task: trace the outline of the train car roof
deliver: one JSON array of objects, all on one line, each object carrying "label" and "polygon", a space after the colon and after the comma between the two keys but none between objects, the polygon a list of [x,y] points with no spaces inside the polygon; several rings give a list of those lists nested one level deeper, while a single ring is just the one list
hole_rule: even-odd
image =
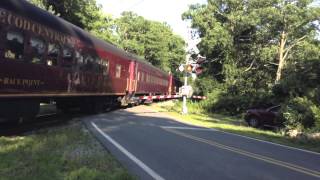
[{"label": "train car roof", "polygon": [[106,42],[95,37],[89,33],[85,31],[79,27],[65,20],[35,6],[28,2],[24,0],[0,0],[0,6],[19,15],[44,25],[52,29],[67,35],[71,36],[76,37],[83,42],[93,47],[98,47],[109,50],[113,53],[124,58],[128,59],[132,59],[138,61],[162,72],[166,73],[161,70],[153,66],[145,60],[140,58],[133,54],[127,52],[117,47],[110,42]]}]

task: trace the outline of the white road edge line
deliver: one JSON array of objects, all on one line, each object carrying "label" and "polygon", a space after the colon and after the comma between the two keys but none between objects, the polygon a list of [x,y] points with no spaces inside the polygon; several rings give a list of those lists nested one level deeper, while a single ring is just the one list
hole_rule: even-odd
[{"label": "white road edge line", "polygon": [[171,126],[160,126],[161,128],[168,129],[178,129],[187,130],[191,130],[206,131],[217,131],[213,129],[201,128],[186,127]]},{"label": "white road edge line", "polygon": [[232,133],[223,131],[216,129],[212,128],[200,128],[202,127],[196,128],[191,128],[185,127],[187,128],[182,127],[166,126],[161,126],[162,128],[175,129],[195,130],[206,131],[211,131],[220,132],[226,134],[232,135],[245,138],[248,139],[257,141],[261,142],[278,146],[283,147],[289,149],[295,150],[307,153],[318,155],[320,155],[320,153],[311,151],[298,148],[288,146],[271,142],[270,142],[263,140],[258,139],[246,136]]},{"label": "white road edge line", "polygon": [[116,147],[124,154],[141,168],[148,174],[153,178],[156,180],[164,180],[164,178],[163,178],[153,170],[146,165],[136,157],[127,150],[113,139],[108,135],[103,132],[94,122],[91,122],[92,126],[104,137]]},{"label": "white road edge line", "polygon": [[311,151],[298,148],[293,147],[280,144],[276,143],[270,142],[267,141],[254,138],[241,135],[227,132],[223,131],[217,130],[215,130],[226,134],[228,134],[241,137],[257,141],[265,143],[274,145],[287,148],[288,149],[296,150],[299,151],[312,154],[319,155],[320,155],[320,153]]}]

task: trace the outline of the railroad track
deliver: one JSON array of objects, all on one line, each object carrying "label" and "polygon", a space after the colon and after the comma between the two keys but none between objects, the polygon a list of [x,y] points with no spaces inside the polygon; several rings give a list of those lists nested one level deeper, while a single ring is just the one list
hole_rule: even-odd
[{"label": "railroad track", "polygon": [[17,136],[21,135],[26,134],[33,131],[45,128],[57,126],[65,124],[68,121],[72,120],[74,118],[70,115],[66,115],[58,113],[51,113],[49,114],[41,114],[35,119],[31,122],[26,122],[18,124],[8,123],[2,123],[0,126],[0,136]]},{"label": "railroad track", "polygon": [[[73,122],[76,118],[85,116],[87,115],[76,111],[70,114],[64,114],[60,112],[59,112],[54,108],[46,106],[43,106],[41,111],[42,111],[35,119],[29,122],[19,123],[20,124],[12,123],[0,123],[0,136],[15,136],[24,135],[30,133],[37,130],[64,125],[65,123],[73,120]],[[116,109],[107,109],[103,112],[109,112],[114,110]]]}]

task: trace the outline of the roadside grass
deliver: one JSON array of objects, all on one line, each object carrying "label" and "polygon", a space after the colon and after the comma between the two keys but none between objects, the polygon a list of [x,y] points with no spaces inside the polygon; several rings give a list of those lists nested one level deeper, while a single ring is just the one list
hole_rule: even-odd
[{"label": "roadside grass", "polygon": [[84,127],[80,122],[71,122],[64,126],[41,130],[29,135],[17,137],[0,137],[0,180],[23,180],[27,179],[34,180],[57,180],[61,179],[70,180],[104,179],[111,180],[130,180],[135,178],[128,174],[126,170],[102,147]]},{"label": "roadside grass", "polygon": [[312,140],[305,138],[291,138],[287,136],[286,137],[282,131],[276,131],[264,129],[259,129],[248,127],[241,117],[234,117],[217,114],[213,114],[195,113],[196,111],[193,106],[189,104],[189,115],[181,115],[181,103],[177,102],[164,102],[162,103],[157,103],[151,105],[154,110],[161,112],[165,112],[176,119],[177,121],[188,124],[202,127],[211,128],[223,131],[246,136],[258,139],[289,146],[308,150],[318,152],[320,152],[320,140]]}]

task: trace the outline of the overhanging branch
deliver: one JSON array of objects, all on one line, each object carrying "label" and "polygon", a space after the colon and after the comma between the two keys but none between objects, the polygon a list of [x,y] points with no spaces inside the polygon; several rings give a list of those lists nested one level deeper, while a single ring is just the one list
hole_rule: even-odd
[{"label": "overhanging branch", "polygon": [[285,53],[284,58],[285,60],[288,55],[289,51],[304,39],[308,36],[306,35],[305,35],[300,38],[294,41],[289,47],[284,50]]},{"label": "overhanging branch", "polygon": [[253,66],[255,62],[255,60],[253,60],[250,65],[244,72],[246,72],[252,69]]}]

